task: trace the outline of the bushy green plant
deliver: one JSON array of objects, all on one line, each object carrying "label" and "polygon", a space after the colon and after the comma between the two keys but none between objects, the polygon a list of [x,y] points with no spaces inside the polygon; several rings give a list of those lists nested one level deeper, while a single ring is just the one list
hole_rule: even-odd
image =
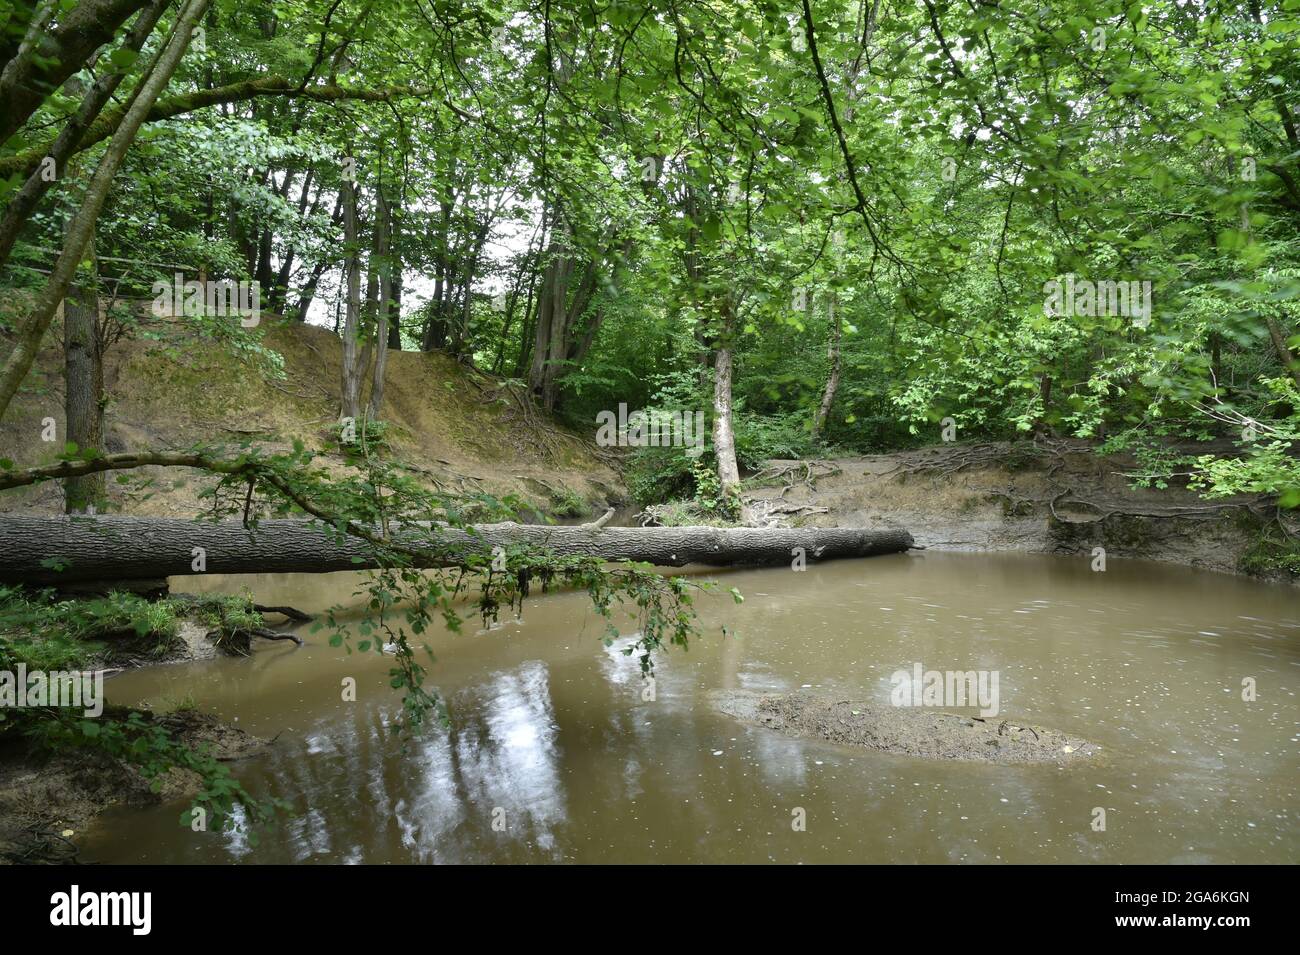
[{"label": "bushy green plant", "polygon": [[637,449],[630,455],[625,473],[625,478],[634,501],[641,507],[691,497],[696,489],[693,471],[693,459],[685,453],[690,449],[679,447],[649,447]]},{"label": "bushy green plant", "polygon": [[363,416],[354,422],[338,421],[334,427],[334,438],[342,452],[347,455],[353,455],[365,453],[377,453],[391,450],[389,435],[389,427],[387,422]]},{"label": "bushy green plant", "polygon": [[1243,554],[1239,563],[1240,570],[1249,574],[1267,576],[1282,575],[1294,578],[1300,578],[1300,541],[1284,532],[1267,527],[1260,535],[1252,547]]},{"label": "bushy green plant", "polygon": [[552,513],[555,517],[568,518],[586,517],[590,512],[590,508],[587,502],[574,490],[565,485],[555,490],[551,497]]},{"label": "bushy green plant", "polygon": [[17,587],[0,587],[0,668],[12,670],[21,662],[32,669],[60,670],[85,668],[103,648],[99,645],[81,640],[62,625],[50,607],[48,595],[30,596]]},{"label": "bushy green plant", "polygon": [[28,593],[17,587],[0,588],[0,659],[12,664],[21,662],[34,669],[60,669],[86,666],[103,653],[106,641],[126,637],[146,641],[149,651],[160,654],[172,647],[180,628],[175,607],[169,601],[151,601],[136,594],[114,592],[105,597],[83,600],[56,600],[52,591]]},{"label": "bushy green plant", "polygon": [[[235,620],[261,622],[247,597],[203,597],[195,604],[185,598],[151,601],[134,594],[115,592],[105,597],[86,600],[57,600],[51,590],[29,593],[17,587],[0,587],[0,668],[12,670],[22,663],[30,670],[56,671],[92,668],[105,649],[101,640],[127,635],[149,640],[156,653],[171,647],[179,628],[179,615],[198,606],[200,619],[217,620],[228,626]],[[54,708],[0,712],[0,734],[21,734],[46,751],[92,749],[135,765],[159,787],[161,775],[174,768],[196,771],[203,780],[203,788],[188,812],[201,807],[221,826],[232,819],[230,813],[236,803],[243,806],[249,823],[267,822],[279,803],[254,800],[209,752],[188,747],[173,736],[167,728],[139,713],[109,709],[100,718],[90,719]],[[179,701],[172,711],[193,710],[193,698]]]},{"label": "bushy green plant", "polygon": [[698,512],[705,517],[731,521],[735,520],[739,513],[739,496],[735,489],[725,489],[718,478],[716,468],[697,458],[691,461],[691,470],[695,485],[695,490],[692,500]]},{"label": "bushy green plant", "polygon": [[760,470],[769,459],[799,459],[817,456],[825,451],[812,435],[807,416],[798,411],[762,416],[739,412],[735,417],[734,436],[738,465],[747,470]]}]

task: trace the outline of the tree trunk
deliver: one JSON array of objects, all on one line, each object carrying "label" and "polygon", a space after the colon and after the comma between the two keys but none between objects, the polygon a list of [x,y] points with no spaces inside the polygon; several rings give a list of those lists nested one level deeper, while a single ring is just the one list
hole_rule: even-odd
[{"label": "tree trunk", "polygon": [[838,296],[832,295],[829,307],[830,315],[830,335],[828,347],[828,355],[830,366],[821,402],[813,422],[812,433],[814,439],[820,438],[828,420],[839,384],[841,372],[841,321],[838,308]]},{"label": "tree trunk", "polygon": [[[85,67],[97,49],[109,42],[126,19],[147,4],[148,0],[83,0],[69,10],[60,12],[54,29],[38,29],[32,43],[25,46],[0,74],[0,146],[6,142],[59,86]],[[189,29],[183,41],[188,44]]]},{"label": "tree trunk", "polygon": [[354,423],[360,416],[360,398],[361,368],[357,352],[360,320],[360,254],[358,242],[356,183],[344,183],[344,238],[346,249],[345,273],[346,285],[346,309],[343,333],[342,382],[342,397],[341,418],[351,418]]},{"label": "tree trunk", "polygon": [[401,309],[403,282],[403,265],[401,253],[401,224],[403,212],[403,192],[398,195],[396,209],[388,208],[389,249],[391,258],[389,275],[390,287],[388,313],[388,350],[393,351],[402,351],[401,330]]},{"label": "tree trunk", "polygon": [[[264,520],[251,529],[238,522],[208,523],[184,520],[129,517],[88,518],[0,516],[0,582],[58,583],[193,575],[194,548],[202,548],[208,573],[323,572],[375,568],[369,545],[354,536],[340,540],[334,529],[310,521]],[[586,555],[612,560],[637,560],[665,567],[696,563],[717,566],[789,566],[794,549],[801,548],[809,560],[871,556],[906,551],[914,542],[903,530],[678,527],[674,528],[620,528],[560,527],[505,523],[477,526],[472,533],[443,527],[436,552],[418,562],[425,566],[457,566],[470,554],[491,556],[493,546],[531,545],[558,555]],[[427,534],[395,528],[396,540],[427,550]],[[65,567],[59,572],[48,567],[56,557]]]},{"label": "tree trunk", "polygon": [[10,4],[5,7],[4,29],[0,30],[0,80],[1,85],[13,70],[23,68],[34,54],[36,47],[57,7],[55,0],[35,0],[25,3],[20,1],[16,4]]},{"label": "tree trunk", "polygon": [[1277,319],[1271,316],[1266,319],[1268,329],[1276,354],[1284,369],[1292,378],[1296,385],[1300,388],[1300,362],[1298,362],[1288,346],[1287,337]]},{"label": "tree trunk", "polygon": [[[54,178],[47,177],[40,168],[31,172],[23,186],[5,207],[0,223],[0,267],[6,263],[18,236],[43,197],[59,176],[63,175],[67,161],[77,147],[88,126],[99,114],[126,74],[126,68],[104,72],[86,91],[76,113],[67,121],[46,155],[53,165]],[[152,0],[149,6],[139,14],[121,49],[138,53],[154,29],[164,9],[171,4],[171,0]]]},{"label": "tree trunk", "polygon": [[553,234],[547,253],[538,299],[537,319],[534,328],[534,342],[528,380],[530,392],[545,404],[548,399],[549,382],[555,380],[551,368],[555,358],[552,353],[552,342],[563,334],[570,262],[566,254],[566,229],[561,222]]},{"label": "tree trunk", "polygon": [[1044,373],[1040,375],[1040,397],[1041,409],[1034,425],[1034,433],[1037,435],[1050,436],[1052,429],[1047,419],[1051,408],[1053,379],[1051,375]]},{"label": "tree trunk", "polygon": [[391,217],[388,205],[381,189],[377,190],[375,227],[376,233],[375,249],[377,261],[378,283],[377,327],[375,336],[376,350],[371,393],[367,413],[368,420],[378,420],[382,406],[389,341],[389,315],[392,293],[391,265],[390,261]]},{"label": "tree trunk", "polygon": [[[102,347],[99,331],[99,306],[96,259],[91,245],[89,270],[71,289],[64,303],[65,389],[66,440],[76,445],[79,453],[90,451],[103,453],[103,380]],[[105,495],[105,478],[103,472],[64,479],[65,512],[69,514],[85,513],[101,503]]]},{"label": "tree trunk", "polygon": [[146,116],[159,95],[166,86],[184,54],[196,23],[208,5],[208,0],[189,0],[178,20],[175,32],[147,77],[143,79],[94,174],[81,204],[70,225],[64,246],[45,285],[17,336],[17,345],[0,370],[0,415],[1,419],[33,362],[58,305],[64,298],[95,229],[96,222],[117,171]]},{"label": "tree trunk", "polygon": [[467,352],[472,314],[473,296],[473,286],[476,279],[480,256],[490,227],[490,222],[484,222],[475,235],[464,257],[465,264],[463,274],[460,314],[453,324],[453,332],[449,349],[450,354],[469,365],[473,365],[473,351],[471,347]]},{"label": "tree trunk", "polygon": [[714,352],[713,438],[717,473],[722,490],[739,502],[741,522],[748,523],[753,518],[750,508],[741,502],[739,469],[735,448],[733,424],[733,351],[731,339],[733,323],[728,306],[724,302],[722,333]]}]

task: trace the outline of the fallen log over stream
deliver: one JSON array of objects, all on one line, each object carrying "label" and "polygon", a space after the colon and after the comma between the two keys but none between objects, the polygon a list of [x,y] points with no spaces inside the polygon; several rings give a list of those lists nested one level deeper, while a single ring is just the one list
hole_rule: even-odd
[{"label": "fallen log over stream", "polygon": [[[0,516],[0,582],[52,583],[152,579],[203,573],[309,573],[376,568],[372,546],[356,536],[343,537],[323,524],[297,520],[264,520],[249,528],[238,522],[217,523],[137,517],[52,517]],[[471,531],[440,527],[437,550],[412,562],[422,567],[457,566],[470,554],[491,555],[494,547],[530,546],[563,556],[582,555],[612,560],[629,559],[659,565],[768,566],[791,565],[799,548],[808,561],[880,555],[905,551],[914,544],[910,534],[902,530],[676,527],[666,528],[528,525],[502,523],[479,525]],[[393,541],[422,549],[431,546],[426,528],[390,528]]]}]

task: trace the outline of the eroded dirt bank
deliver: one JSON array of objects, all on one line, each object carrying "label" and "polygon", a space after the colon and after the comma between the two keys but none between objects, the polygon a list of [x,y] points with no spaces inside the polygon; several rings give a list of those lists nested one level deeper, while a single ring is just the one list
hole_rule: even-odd
[{"label": "eroded dirt bank", "polygon": [[1214,570],[1283,578],[1258,560],[1261,536],[1276,519],[1276,510],[1266,502],[1245,497],[1209,502],[1187,488],[1135,489],[1126,473],[1134,466],[1125,456],[1103,457],[1083,441],[949,445],[888,454],[809,461],[775,461],[753,480],[752,498],[793,522],[818,526],[903,527],[926,548],[962,551],[1021,551],[1094,557],[1094,548],[1103,548],[1107,557],[1153,559]]},{"label": "eroded dirt bank", "polygon": [[978,717],[919,707],[898,707],[865,701],[837,700],[809,693],[763,694],[735,690],[713,692],[711,701],[722,712],[742,722],[800,738],[808,738],[902,755],[932,759],[974,761],[1005,764],[1050,763],[1062,766],[1099,759],[1100,747],[1083,739],[1011,717]]},{"label": "eroded dirt bank", "polygon": [[[167,801],[191,798],[201,790],[202,778],[191,770],[174,769],[158,778],[158,787],[131,762],[91,749],[65,751],[51,756],[32,749],[22,740],[7,741],[0,762],[0,864],[64,863],[77,861],[79,835],[96,815],[115,806],[144,807]],[[262,750],[268,742],[192,709],[149,718],[175,739],[193,750],[206,746],[215,758],[223,762],[246,758]]]},{"label": "eroded dirt bank", "polygon": [[[119,341],[105,355],[106,452],[189,448],[197,444],[237,446],[247,441],[269,453],[287,451],[296,441],[321,454],[320,465],[343,470],[334,435],[340,404],[341,341],[331,330],[265,316],[259,330],[264,348],[283,365],[278,373],[215,348],[197,349],[184,323],[142,315],[151,337]],[[539,512],[577,519],[599,514],[607,503],[621,503],[626,495],[611,457],[594,443],[595,431],[578,433],[565,429],[523,401],[516,387],[474,371],[441,353],[389,352],[383,413],[383,441],[411,475],[432,489],[465,494],[514,495]],[[0,424],[0,446],[18,468],[52,464],[63,450],[65,432],[61,330],[51,333],[29,380]],[[148,467],[132,473],[132,478],[155,482],[147,487],[108,480],[111,510],[135,515],[193,517],[212,506],[201,495],[214,479],[188,469]],[[59,481],[0,494],[0,513],[60,514],[64,503]],[[55,421],[54,441],[41,423],[49,417]]]}]

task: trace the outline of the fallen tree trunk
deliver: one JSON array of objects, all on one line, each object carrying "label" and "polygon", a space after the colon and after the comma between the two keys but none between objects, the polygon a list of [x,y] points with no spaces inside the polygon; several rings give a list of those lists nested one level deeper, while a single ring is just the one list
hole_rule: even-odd
[{"label": "fallen tree trunk", "polygon": [[[356,536],[343,537],[323,524],[297,520],[266,520],[249,529],[236,522],[217,523],[133,517],[48,517],[0,516],[0,581],[43,583],[161,578],[202,573],[324,572],[375,568],[372,546]],[[911,535],[901,530],[676,527],[654,528],[562,527],[501,523],[480,525],[472,531],[441,528],[436,551],[412,562],[422,566],[456,566],[471,554],[491,555],[494,547],[531,546],[559,555],[586,555],[612,560],[629,559],[659,565],[769,566],[790,565],[799,555],[810,561],[901,552],[914,545]],[[393,528],[393,541],[425,550],[431,545],[425,528]]]}]

